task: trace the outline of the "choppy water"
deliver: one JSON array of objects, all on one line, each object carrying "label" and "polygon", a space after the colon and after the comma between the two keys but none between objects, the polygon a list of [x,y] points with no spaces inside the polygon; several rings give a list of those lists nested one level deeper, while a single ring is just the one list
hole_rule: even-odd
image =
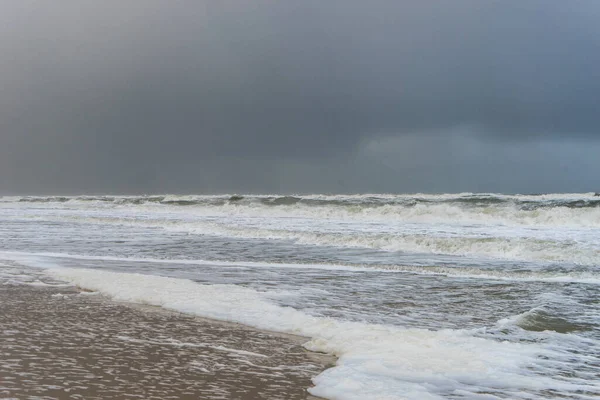
[{"label": "choppy water", "polygon": [[600,392],[600,199],[592,193],[515,196],[490,194],[312,196],[289,196],[5,197],[0,199],[0,260],[13,268],[23,265],[49,268],[48,274],[127,300],[143,302],[268,329],[299,333],[313,338],[307,347],[340,355],[339,365],[315,378],[314,394],[341,399],[515,398],[532,399],[561,398],[598,398]]}]

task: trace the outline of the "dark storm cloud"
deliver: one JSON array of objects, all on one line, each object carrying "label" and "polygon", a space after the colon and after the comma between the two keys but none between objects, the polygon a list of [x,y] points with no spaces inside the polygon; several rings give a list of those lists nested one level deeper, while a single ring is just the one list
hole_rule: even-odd
[{"label": "dark storm cloud", "polygon": [[600,5],[595,1],[472,1],[361,2],[357,1],[323,2],[122,1],[4,2],[0,20],[0,165],[6,186],[14,186],[25,178],[39,187],[53,184],[60,175],[65,187],[85,187],[84,182],[119,182],[125,189],[134,181],[142,188],[165,168],[226,170],[233,159],[245,158],[255,166],[268,159],[319,159],[355,151],[360,144],[379,138],[449,131],[464,125],[483,139],[594,138],[600,136],[600,24]]}]

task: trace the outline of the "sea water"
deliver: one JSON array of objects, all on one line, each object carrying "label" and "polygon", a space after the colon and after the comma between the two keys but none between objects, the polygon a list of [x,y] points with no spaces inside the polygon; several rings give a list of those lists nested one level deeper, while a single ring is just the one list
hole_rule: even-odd
[{"label": "sea water", "polygon": [[337,365],[314,378],[313,394],[333,399],[541,399],[558,398],[589,399],[600,397],[600,199],[593,194],[512,195],[463,193],[434,195],[285,195],[0,197],[0,261],[5,281],[16,280],[28,284],[44,284],[18,268],[41,267],[44,274],[123,300],[151,304],[195,314],[308,337],[307,349],[338,355]]}]

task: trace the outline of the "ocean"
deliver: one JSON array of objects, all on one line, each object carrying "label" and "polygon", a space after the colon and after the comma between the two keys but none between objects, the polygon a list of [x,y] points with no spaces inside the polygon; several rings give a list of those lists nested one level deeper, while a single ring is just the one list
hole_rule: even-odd
[{"label": "ocean", "polygon": [[525,195],[463,193],[459,194],[366,195],[281,195],[1,197],[0,207],[0,271],[5,283],[42,284],[36,275],[26,275],[20,268],[33,268],[51,277],[121,300],[153,305],[205,317],[239,323],[266,330],[307,336],[306,349],[338,356],[337,364],[313,378],[312,394],[331,399],[596,399],[600,397],[600,197],[593,193]]}]

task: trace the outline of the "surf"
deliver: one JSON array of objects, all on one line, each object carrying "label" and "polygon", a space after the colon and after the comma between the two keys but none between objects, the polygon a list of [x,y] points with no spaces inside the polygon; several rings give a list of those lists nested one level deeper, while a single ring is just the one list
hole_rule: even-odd
[{"label": "surf", "polygon": [[405,329],[391,326],[353,322],[312,316],[289,307],[281,307],[270,302],[259,292],[233,285],[204,285],[188,280],[149,275],[69,268],[51,268],[46,272],[53,278],[63,280],[86,289],[97,291],[116,300],[153,305],[200,316],[249,325],[257,328],[301,335],[311,339],[304,345],[309,350],[332,354],[338,357],[337,365],[314,378],[315,387],[309,390],[312,394],[329,398],[357,399],[372,398],[403,399],[436,399],[458,393],[469,396],[475,396],[493,389],[497,395],[516,396],[526,390],[531,398],[545,398],[544,391],[551,390],[563,393],[599,392],[600,386],[593,382],[572,381],[537,375],[529,369],[540,359],[553,360],[559,357],[552,350],[538,345],[501,342],[477,337],[468,332],[452,330],[433,331],[421,329]]}]

